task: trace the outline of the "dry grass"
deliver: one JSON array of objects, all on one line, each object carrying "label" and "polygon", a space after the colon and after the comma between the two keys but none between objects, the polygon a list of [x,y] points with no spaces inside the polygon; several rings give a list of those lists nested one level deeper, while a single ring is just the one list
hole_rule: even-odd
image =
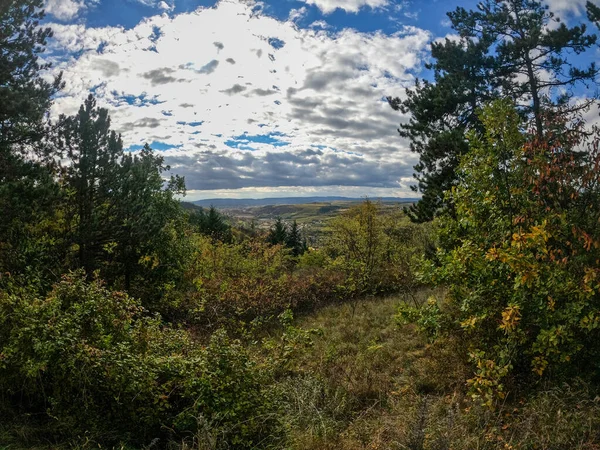
[{"label": "dry grass", "polygon": [[[571,385],[538,390],[527,399],[505,404],[494,412],[474,405],[465,395],[465,381],[470,371],[458,355],[463,353],[449,342],[430,345],[410,326],[399,327],[392,318],[401,299],[396,298],[359,302],[354,311],[351,305],[331,306],[299,320],[301,327],[323,329],[323,335],[315,340],[314,346],[297,359],[294,375],[281,382],[279,387],[285,394],[286,403],[284,419],[289,437],[288,449],[307,450],[334,449],[339,450],[380,449],[434,450],[467,449],[600,449],[600,401],[585,383],[574,380]],[[430,293],[421,293],[421,300]]]},{"label": "dry grass", "polygon": [[[464,379],[470,374],[468,368],[457,355],[463,353],[449,342],[431,345],[410,326],[398,327],[393,318],[401,298],[389,298],[380,300],[363,301],[355,305],[339,305],[327,307],[297,320],[297,326],[307,329],[320,328],[322,333],[314,337],[314,344],[296,356],[288,375],[281,378],[273,388],[280,398],[281,433],[287,436],[284,450],[460,450],[467,449],[490,450],[494,449],[600,450],[600,399],[590,385],[577,380],[567,385],[542,388],[523,399],[514,399],[494,411],[475,406],[465,395]],[[20,430],[0,424],[0,450],[40,449],[45,450],[58,448],[54,446],[24,445],[37,432],[23,424]],[[157,443],[153,449],[187,450],[233,449],[237,447],[199,437],[185,442]],[[91,443],[70,447],[66,445],[59,448],[103,448]],[[417,300],[423,300],[429,293],[423,292]],[[255,449],[264,449],[258,444]]]}]

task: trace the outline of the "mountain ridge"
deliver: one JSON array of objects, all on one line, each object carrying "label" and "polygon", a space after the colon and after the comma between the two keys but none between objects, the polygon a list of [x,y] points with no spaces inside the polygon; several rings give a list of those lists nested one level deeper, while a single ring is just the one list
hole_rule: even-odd
[{"label": "mountain ridge", "polygon": [[[244,199],[224,198],[207,199],[188,202],[198,206],[205,207],[213,206],[219,208],[247,206],[247,207],[256,206],[283,205],[290,205],[314,203],[341,202],[359,202],[365,200],[365,198],[359,198],[336,196],[316,196],[314,197],[292,197],[270,198],[255,199],[255,198]],[[418,201],[418,198],[386,197],[374,197],[370,200],[397,203],[412,203]]]}]

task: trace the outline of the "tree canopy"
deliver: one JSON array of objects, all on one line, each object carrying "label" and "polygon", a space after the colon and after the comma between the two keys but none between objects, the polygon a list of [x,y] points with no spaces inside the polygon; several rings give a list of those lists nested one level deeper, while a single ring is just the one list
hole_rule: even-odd
[{"label": "tree canopy", "polygon": [[[400,135],[411,140],[411,150],[419,154],[420,160],[415,169],[418,183],[415,189],[423,193],[423,199],[408,211],[414,221],[429,221],[443,208],[452,208],[452,204],[444,199],[443,193],[456,183],[456,170],[461,156],[469,150],[465,138],[469,130],[482,130],[476,111],[490,100],[502,97],[511,98],[517,106],[520,114],[527,119],[540,138],[544,133],[544,115],[557,114],[570,117],[591,105],[595,99],[590,97],[582,101],[574,101],[574,88],[579,85],[591,87],[599,71],[594,63],[581,68],[574,65],[568,58],[568,54],[580,54],[595,46],[597,39],[596,35],[588,33],[585,24],[567,27],[542,2],[533,0],[485,0],[476,11],[459,8],[447,14],[459,39],[432,43],[432,56],[435,61],[427,66],[433,73],[433,81],[418,80],[415,88],[408,91],[406,99],[388,98],[391,107],[410,116],[408,122],[400,125]],[[593,16],[595,5],[587,7]]]}]

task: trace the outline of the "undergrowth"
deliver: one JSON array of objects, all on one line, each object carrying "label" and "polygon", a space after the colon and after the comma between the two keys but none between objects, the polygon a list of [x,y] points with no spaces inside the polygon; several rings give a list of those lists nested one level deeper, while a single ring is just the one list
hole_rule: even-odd
[{"label": "undergrowth", "polygon": [[[291,317],[283,317],[283,327],[271,330],[271,336],[258,343],[246,342],[257,365],[269,355],[280,355],[282,364],[275,364],[276,372],[267,377],[273,385],[266,387],[273,400],[269,428],[279,436],[243,448],[296,450],[371,449],[442,450],[459,449],[600,449],[600,398],[590,385],[576,378],[569,384],[540,386],[526,397],[511,395],[495,410],[476,405],[467,395],[464,381],[469,369],[468,362],[457,359],[456,343],[444,340],[431,345],[412,325],[399,326],[393,317],[401,301],[398,297],[379,300],[364,300],[355,305],[334,305],[296,319],[292,325]],[[0,427],[0,449],[75,449],[108,448],[135,450],[123,444],[105,448],[86,438],[60,446],[46,444],[36,432],[35,417],[20,417],[18,421],[4,422]],[[196,424],[196,434],[176,440],[164,441],[151,440],[141,449],[206,450],[243,447],[222,440],[210,421]],[[426,299],[431,293],[423,292],[418,300]]]}]

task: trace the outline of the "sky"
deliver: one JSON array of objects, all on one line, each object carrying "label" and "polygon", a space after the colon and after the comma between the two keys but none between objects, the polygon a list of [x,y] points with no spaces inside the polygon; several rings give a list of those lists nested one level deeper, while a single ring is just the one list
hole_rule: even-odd
[{"label": "sky", "polygon": [[[127,151],[137,151],[147,142],[163,155],[172,172],[185,177],[189,200],[212,198],[255,198],[301,196],[396,197],[416,197],[410,188],[417,157],[409,151],[409,143],[398,136],[397,127],[408,118],[388,107],[385,96],[404,96],[417,77],[427,77],[430,42],[453,34],[445,14],[459,6],[474,8],[477,2],[472,0],[46,0],[47,22],[55,32],[44,57],[53,63],[53,74],[62,71],[66,87],[54,101],[52,114],[74,114],[91,91],[101,107],[109,108],[113,129],[121,133]],[[566,22],[580,21],[584,15],[585,0],[547,0]]]}]

